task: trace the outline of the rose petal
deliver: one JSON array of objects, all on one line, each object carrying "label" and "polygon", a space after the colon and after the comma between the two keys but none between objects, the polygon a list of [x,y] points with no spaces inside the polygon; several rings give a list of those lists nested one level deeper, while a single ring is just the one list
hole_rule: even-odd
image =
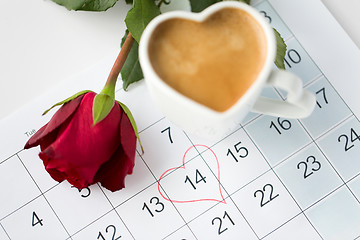
[{"label": "rose petal", "polygon": [[135,158],[136,142],[136,137],[135,132],[131,123],[129,119],[125,113],[123,112],[120,124],[120,139],[121,145],[124,150],[124,152],[130,160]]},{"label": "rose petal", "polygon": [[121,189],[125,187],[125,183],[124,181],[127,174],[132,174],[133,168],[135,163],[136,145],[136,136],[133,128],[129,119],[126,114],[122,110],[121,114],[120,127],[120,144],[117,150],[110,160],[102,165],[95,177],[95,181],[101,183],[101,185],[111,191],[116,191]]},{"label": "rose petal", "polygon": [[69,123],[62,125],[54,142],[41,152],[48,160],[46,167],[49,169],[55,169],[59,170],[65,174],[67,179],[73,182],[81,181],[82,186],[91,185],[94,181],[94,177],[101,165],[110,159],[117,149],[120,141],[118,133],[119,131],[121,109],[115,104],[113,108],[105,119],[93,126],[92,106],[95,93],[86,93],[80,105],[74,114],[70,119]]},{"label": "rose petal", "polygon": [[129,159],[125,153],[124,155],[124,151],[120,145],[116,152],[110,160],[102,165],[95,177],[96,181],[99,181],[103,187],[113,192],[121,189],[125,187],[125,179],[126,175],[131,174],[134,166],[134,159]]},{"label": "rose petal", "polygon": [[54,131],[58,129],[65,121],[69,119],[76,110],[80,104],[84,95],[82,95],[65,104],[55,113],[49,122],[49,123],[44,126],[39,130],[29,139],[24,148],[27,149],[38,145],[42,143],[40,142],[50,134],[54,135],[49,137],[51,138],[47,138],[47,146],[50,139],[54,141],[57,134],[54,134]]}]

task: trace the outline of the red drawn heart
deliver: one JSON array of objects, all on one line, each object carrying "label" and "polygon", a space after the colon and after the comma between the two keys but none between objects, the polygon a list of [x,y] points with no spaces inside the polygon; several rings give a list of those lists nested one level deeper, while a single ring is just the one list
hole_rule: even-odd
[{"label": "red drawn heart", "polygon": [[[158,183],[158,190],[161,196],[166,200],[175,203],[187,203],[205,201],[213,201],[227,204],[226,203],[225,199],[224,199],[220,183],[220,168],[218,159],[214,151],[206,145],[196,144],[187,149],[185,153],[184,154],[182,161],[182,166],[178,167],[171,168],[165,171],[160,177]],[[160,182],[162,179],[167,173],[177,169],[185,169],[185,162],[186,156],[190,150],[194,148],[195,147],[204,147],[209,150],[210,150],[216,160],[217,166],[218,190],[219,188],[220,199],[205,198],[203,199],[194,199],[182,201],[176,200],[171,200],[164,195],[161,191],[160,186]]]}]

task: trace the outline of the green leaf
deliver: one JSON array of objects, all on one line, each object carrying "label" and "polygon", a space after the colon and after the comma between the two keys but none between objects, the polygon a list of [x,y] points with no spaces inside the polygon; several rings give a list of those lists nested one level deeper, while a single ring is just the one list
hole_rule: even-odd
[{"label": "green leaf", "polygon": [[[236,1],[243,2],[247,4],[250,4],[250,0],[234,0]],[[222,0],[225,1],[234,1],[232,0]]]},{"label": "green leaf", "polygon": [[250,4],[250,0],[236,0],[242,2],[243,2],[247,4]]},{"label": "green leaf", "polygon": [[131,33],[135,40],[139,43],[142,33],[149,22],[155,17],[160,14],[160,11],[156,4],[154,0],[134,0],[133,8],[129,11],[125,19],[125,21],[127,28]]},{"label": "green leaf", "polygon": [[113,98],[106,94],[104,94],[100,93],[95,96],[93,104],[93,126],[102,120],[109,114],[115,103]]},{"label": "green leaf", "polygon": [[129,119],[132,126],[134,130],[136,136],[138,140],[141,147],[143,154],[144,152],[143,147],[141,142],[140,139],[138,132],[137,126],[134,118],[129,108],[124,104],[119,101],[117,101],[122,108]]},{"label": "green leaf", "polygon": [[279,32],[275,29],[273,29],[276,38],[277,50],[275,61],[275,65],[280,69],[285,69],[285,67],[284,60],[287,48],[285,41],[284,41]]},{"label": "green leaf", "polygon": [[[143,74],[138,57],[138,44],[135,40],[121,71],[121,76],[123,83],[123,89],[126,91],[129,85],[135,82],[139,81],[143,79]],[[123,44],[128,34],[128,30],[127,30],[122,40],[121,46]]]},{"label": "green leaf", "polygon": [[91,92],[93,92],[89,90],[85,90],[80,92],[79,92],[68,98],[62,101],[55,104],[45,111],[42,115],[43,115],[47,114],[50,110],[57,106],[59,106],[71,101],[72,100],[86,93]]},{"label": "green leaf", "polygon": [[65,7],[69,10],[75,10],[94,11],[104,11],[114,6],[117,1],[118,0],[51,0],[56,3]]},{"label": "green leaf", "polygon": [[190,3],[192,12],[200,12],[206,8],[213,4],[222,1],[220,0],[190,0]]}]

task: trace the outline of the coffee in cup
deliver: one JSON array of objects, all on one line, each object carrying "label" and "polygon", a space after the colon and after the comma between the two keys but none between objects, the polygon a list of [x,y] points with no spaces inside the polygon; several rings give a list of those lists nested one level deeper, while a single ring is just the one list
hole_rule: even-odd
[{"label": "coffee in cup", "polygon": [[264,65],[267,52],[267,44],[264,31],[259,23],[248,13],[242,9],[230,8],[226,8],[214,13],[207,17],[205,21],[201,22],[178,18],[170,19],[159,24],[152,34],[148,44],[150,62],[155,71],[164,82],[182,94],[216,111],[222,112],[228,109],[240,99],[257,78]]}]

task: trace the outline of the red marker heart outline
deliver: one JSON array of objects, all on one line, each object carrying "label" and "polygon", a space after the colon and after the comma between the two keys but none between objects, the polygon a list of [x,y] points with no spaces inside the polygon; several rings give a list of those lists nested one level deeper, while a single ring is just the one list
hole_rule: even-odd
[{"label": "red marker heart outline", "polygon": [[[199,144],[195,144],[187,149],[183,156],[182,162],[182,166],[178,167],[171,168],[165,171],[160,177],[158,181],[158,190],[161,196],[166,200],[175,203],[188,203],[204,201],[213,201],[221,203],[226,203],[225,199],[224,199],[220,183],[220,170],[219,161],[214,151],[209,147],[205,145]],[[160,182],[165,175],[169,172],[180,168],[185,169],[185,159],[187,154],[190,150],[194,148],[195,147],[204,147],[211,151],[211,152],[214,156],[216,160],[218,174],[217,172],[218,182],[218,186],[221,199],[202,199],[186,200],[182,201],[176,200],[171,200],[165,196],[163,194],[160,189]]]}]

